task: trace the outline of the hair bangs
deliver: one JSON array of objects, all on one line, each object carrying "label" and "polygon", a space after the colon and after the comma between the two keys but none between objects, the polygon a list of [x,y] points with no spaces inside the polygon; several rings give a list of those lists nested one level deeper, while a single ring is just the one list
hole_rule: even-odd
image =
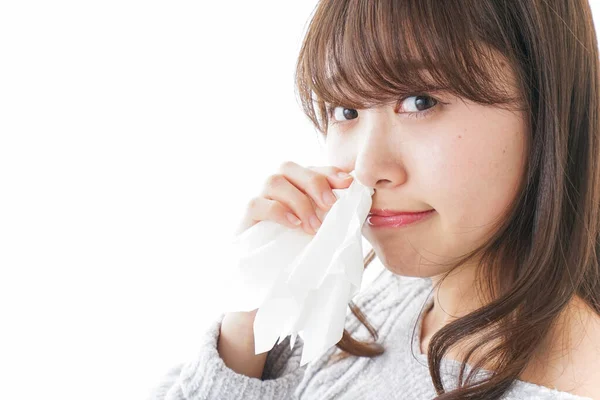
[{"label": "hair bangs", "polygon": [[[298,59],[296,74],[296,84],[305,113],[322,133],[326,133],[328,124],[327,107],[333,105],[362,109],[397,101],[406,96],[432,92],[441,92],[482,104],[509,104],[520,103],[522,88],[514,82],[505,82],[506,68],[513,55],[508,44],[504,49],[495,49],[486,44],[494,41],[481,37],[482,32],[493,35],[489,27],[478,26],[477,14],[486,10],[469,13],[469,23],[456,26],[451,21],[465,20],[465,9],[456,7],[440,7],[436,0],[377,1],[332,1],[322,4],[312,20]],[[518,95],[512,97],[506,84],[516,86]],[[468,7],[478,8],[476,1]]]}]

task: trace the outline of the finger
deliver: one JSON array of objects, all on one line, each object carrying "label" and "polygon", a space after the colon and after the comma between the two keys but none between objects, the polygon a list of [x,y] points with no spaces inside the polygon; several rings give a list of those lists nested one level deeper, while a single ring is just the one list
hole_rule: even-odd
[{"label": "finger", "polygon": [[321,222],[323,222],[325,218],[328,211],[324,210],[320,207],[311,199],[311,203],[313,204],[313,207],[318,218]]},{"label": "finger", "polygon": [[299,190],[307,194],[321,209],[328,211],[335,202],[336,198],[332,191],[332,188],[326,175],[308,168],[303,167],[293,162],[289,161],[282,164],[280,168],[280,174],[286,178],[289,182]]},{"label": "finger", "polygon": [[[326,176],[331,187],[336,189],[341,188],[347,188],[354,180],[353,176],[344,170],[338,167],[334,166],[310,166],[306,168],[322,174]],[[343,173],[343,176],[338,175]]]},{"label": "finger", "polygon": [[295,186],[285,177],[279,174],[275,174],[270,176],[265,183],[263,191],[261,195],[267,199],[278,201],[291,210],[296,216],[302,220],[302,225],[307,233],[314,234],[321,224],[321,220],[316,215],[314,206],[311,202],[310,196]]},{"label": "finger", "polygon": [[236,234],[238,234],[248,229],[260,221],[270,220],[294,229],[300,227],[300,224],[293,223],[289,216],[301,223],[302,221],[294,215],[293,211],[287,208],[278,201],[267,199],[263,197],[254,197],[248,204],[245,218]]}]

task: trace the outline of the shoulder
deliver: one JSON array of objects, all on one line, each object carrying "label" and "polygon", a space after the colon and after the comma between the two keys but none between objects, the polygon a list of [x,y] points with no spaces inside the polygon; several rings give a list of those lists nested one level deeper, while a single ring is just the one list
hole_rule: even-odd
[{"label": "shoulder", "polygon": [[522,379],[533,383],[580,396],[600,399],[600,370],[597,366],[600,359],[600,317],[580,299],[576,297],[571,303],[553,334],[549,336],[545,351],[536,357],[538,361],[526,370]]},{"label": "shoulder", "polygon": [[600,359],[600,316],[592,310],[579,298],[574,298],[570,322],[566,324],[567,332],[563,339],[565,356],[563,362],[564,370],[557,382],[567,391],[577,395],[590,397],[595,399],[600,397],[600,370],[597,366]]}]

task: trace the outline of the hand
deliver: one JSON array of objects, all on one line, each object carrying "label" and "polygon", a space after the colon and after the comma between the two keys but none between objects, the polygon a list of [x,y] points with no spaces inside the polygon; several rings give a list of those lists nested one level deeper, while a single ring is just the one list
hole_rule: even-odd
[{"label": "hand", "polygon": [[[347,188],[354,180],[349,174],[347,179],[340,178],[336,173],[345,172],[336,167],[304,167],[289,161],[281,165],[278,173],[268,177],[260,195],[250,200],[236,236],[260,221],[269,220],[294,228],[301,226],[306,233],[313,235],[317,232],[311,225],[311,219],[315,217],[319,225],[336,200],[331,188]],[[247,312],[232,312],[225,315],[221,326],[217,349],[225,364],[237,373],[261,379],[268,351],[255,356],[253,326],[258,309]],[[287,219],[288,214],[297,219],[300,224],[296,225]],[[331,194],[332,202],[326,200],[325,193]]]},{"label": "hand", "polygon": [[[340,189],[349,187],[353,180],[351,174],[345,179],[338,176],[338,172],[346,172],[341,169],[333,166],[313,167],[304,167],[288,160],[281,165],[277,174],[270,175],[267,179],[260,195],[250,200],[246,212],[236,233],[238,235],[260,221],[271,220],[292,228],[302,227],[306,233],[314,235],[322,222],[324,217],[336,200],[331,188]],[[327,200],[326,194],[331,194],[331,202]],[[288,217],[297,220],[298,224],[294,224]]]}]

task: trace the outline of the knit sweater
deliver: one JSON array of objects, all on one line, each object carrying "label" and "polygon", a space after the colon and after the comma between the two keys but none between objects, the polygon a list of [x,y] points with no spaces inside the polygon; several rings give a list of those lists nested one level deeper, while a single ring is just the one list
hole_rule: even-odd
[{"label": "knit sweater", "polygon": [[[301,337],[297,336],[294,348],[290,350],[290,336],[268,351],[262,379],[251,377],[236,373],[225,365],[217,350],[217,343],[224,312],[212,323],[202,338],[199,352],[188,361],[176,366],[167,372],[161,382],[155,386],[150,395],[149,400],[253,400],[288,399],[311,400],[405,399],[418,400],[436,398],[436,393],[429,373],[427,356],[421,353],[419,340],[423,311],[433,302],[432,285],[431,279],[399,276],[382,267],[380,272],[366,288],[362,289],[353,299],[378,333],[378,342],[384,346],[386,352],[374,358],[351,356],[328,364],[330,356],[342,352],[335,346],[329,349],[319,358],[299,367],[303,342]],[[511,388],[504,396],[505,400],[527,399],[586,400],[590,399],[527,382],[516,380]],[[444,388],[448,391],[457,387],[460,362],[443,358],[441,371]],[[352,313],[348,313],[344,326],[357,340],[372,341],[371,335]],[[492,372],[485,370],[480,370],[476,379]],[[467,363],[466,374],[471,370],[471,365]]]}]

